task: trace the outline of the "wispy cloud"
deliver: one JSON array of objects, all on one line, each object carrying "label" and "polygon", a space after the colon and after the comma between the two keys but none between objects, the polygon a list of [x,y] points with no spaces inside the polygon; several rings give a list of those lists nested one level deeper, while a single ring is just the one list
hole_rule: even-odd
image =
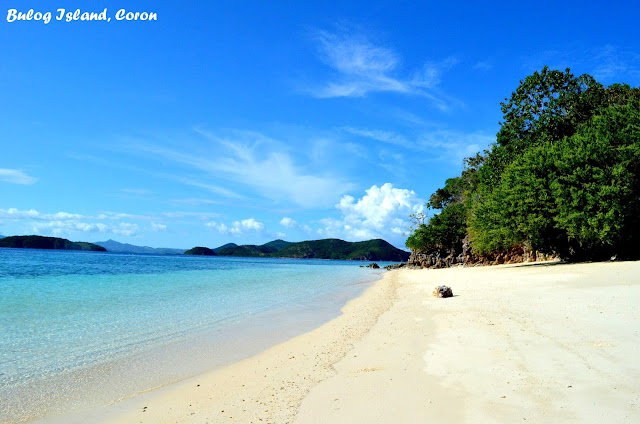
[{"label": "wispy cloud", "polygon": [[24,171],[15,169],[8,169],[0,168],[0,181],[16,184],[26,185],[30,185],[36,183],[39,179],[26,174]]},{"label": "wispy cloud", "polygon": [[[156,178],[177,182],[183,184],[201,188],[215,194],[234,200],[244,199],[245,197],[229,189],[213,184],[180,175],[172,174],[168,172],[160,172],[152,171],[147,167],[133,166],[118,160],[113,160],[94,155],[73,152],[66,155],[79,161],[95,163],[104,166],[125,169],[132,172],[150,175]],[[126,138],[127,148],[123,149],[114,144],[109,146],[106,150],[120,152],[124,150],[131,152],[143,153],[147,150],[160,154],[170,154],[172,150],[163,149],[157,146],[141,143],[136,139]],[[121,192],[132,194],[153,194],[152,192],[144,193],[140,191],[145,189],[122,189]]]},{"label": "wispy cloud", "polygon": [[167,229],[167,225],[154,222],[151,222],[151,227],[152,231],[156,231],[157,232],[162,231],[166,231]]},{"label": "wispy cloud", "polygon": [[219,216],[221,214],[209,212],[201,212],[179,211],[170,211],[168,212],[163,212],[161,215],[167,218],[174,219],[189,219],[194,218],[202,221],[211,220],[211,219]]},{"label": "wispy cloud", "polygon": [[[367,138],[391,145],[401,147],[407,151],[428,152],[428,160],[440,160],[454,163],[461,167],[463,159],[483,150],[495,141],[495,137],[480,132],[466,133],[459,131],[440,129],[418,131],[411,139],[406,136],[389,131],[348,127],[343,127],[342,130],[359,137]],[[402,159],[396,154],[389,157],[396,163]]]},{"label": "wispy cloud", "polygon": [[640,83],[640,53],[617,45],[604,45],[593,47],[574,47],[562,50],[549,50],[540,52],[524,57],[522,61],[524,67],[530,72],[541,69],[545,65],[553,69],[563,70],[570,67],[574,74],[588,73],[592,75],[603,84],[626,83],[633,85]]},{"label": "wispy cloud", "polygon": [[461,166],[463,159],[472,156],[486,148],[495,141],[495,137],[481,132],[466,133],[450,130],[440,130],[436,131],[422,133],[418,138],[418,144],[425,149],[434,152],[433,160],[443,160],[451,162]]},{"label": "wispy cloud", "polygon": [[316,31],[313,35],[318,47],[319,54],[324,62],[335,71],[334,78],[321,86],[309,90],[313,96],[320,98],[343,97],[361,97],[374,92],[392,92],[410,95],[418,95],[431,99],[438,108],[445,109],[449,107],[443,96],[437,93],[435,89],[441,81],[442,74],[457,63],[457,58],[449,57],[439,61],[426,62],[422,69],[416,70],[408,76],[399,75],[398,71],[400,60],[398,55],[392,48],[380,46],[373,43],[364,35],[350,31],[342,31],[338,33],[331,33],[327,31]]},{"label": "wispy cloud", "polygon": [[210,199],[202,198],[185,198],[181,199],[175,199],[169,200],[169,203],[177,205],[188,205],[193,206],[208,205],[218,203],[215,201]]},{"label": "wispy cloud", "polygon": [[363,129],[351,127],[343,127],[342,129],[347,132],[357,136],[368,138],[390,144],[409,149],[413,149],[416,147],[407,140],[405,136],[393,132],[373,129]]},{"label": "wispy cloud", "polygon": [[475,70],[484,71],[488,71],[490,70],[494,67],[492,63],[488,61],[479,61],[473,65],[473,69]]},{"label": "wispy cloud", "polygon": [[127,194],[138,195],[143,196],[153,194],[153,192],[147,189],[139,188],[124,188],[120,190],[120,191]]},{"label": "wispy cloud", "polygon": [[625,79],[631,77],[636,84],[640,78],[640,54],[636,52],[628,51],[613,45],[607,45],[595,51],[593,59],[595,67],[593,71],[594,77],[607,81],[625,82],[629,83],[633,81],[626,81]]},{"label": "wispy cloud", "polygon": [[186,167],[189,172],[198,174],[191,177],[175,177],[176,181],[197,187],[228,197],[240,198],[244,197],[217,184],[212,186],[208,181],[225,181],[235,186],[241,185],[258,195],[271,200],[292,202],[303,207],[314,207],[330,205],[342,194],[354,186],[338,176],[314,173],[308,169],[308,163],[297,162],[291,150],[291,146],[253,131],[234,131],[229,138],[201,129],[194,129],[201,138],[191,150],[184,144],[180,150],[168,147],[164,147],[145,141],[130,141],[122,150],[135,154],[143,155],[148,159],[167,161]]}]

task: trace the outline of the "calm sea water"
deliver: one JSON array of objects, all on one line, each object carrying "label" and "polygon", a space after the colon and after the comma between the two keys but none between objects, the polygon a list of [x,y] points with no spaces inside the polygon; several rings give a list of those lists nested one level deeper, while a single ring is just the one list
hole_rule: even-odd
[{"label": "calm sea water", "polygon": [[381,271],[358,267],[363,262],[214,257],[130,255],[103,253],[0,248],[0,411],[0,422],[9,422],[111,402],[137,392],[173,382],[223,363],[256,353],[270,345],[312,328],[338,315],[342,305],[366,287],[362,284],[379,278]]}]

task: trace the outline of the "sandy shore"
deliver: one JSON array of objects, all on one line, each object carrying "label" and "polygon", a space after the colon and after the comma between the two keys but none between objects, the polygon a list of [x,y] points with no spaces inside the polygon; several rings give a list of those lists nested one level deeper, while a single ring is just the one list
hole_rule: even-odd
[{"label": "sandy shore", "polygon": [[[251,358],[183,382],[126,400],[88,417],[78,417],[76,422],[143,423],[408,423],[436,422],[457,423],[569,422],[582,423],[599,422],[636,423],[640,414],[640,262],[563,265],[552,263],[544,264],[437,270],[403,270],[390,272],[360,297],[346,304],[343,315],[315,330],[295,338]],[[445,283],[453,288],[455,298],[437,299],[430,295],[434,286]]]}]

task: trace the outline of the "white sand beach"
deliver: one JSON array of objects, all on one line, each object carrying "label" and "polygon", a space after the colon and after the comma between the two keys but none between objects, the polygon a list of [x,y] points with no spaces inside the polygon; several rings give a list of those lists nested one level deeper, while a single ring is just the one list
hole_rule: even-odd
[{"label": "white sand beach", "polygon": [[[346,305],[341,316],[320,327],[248,359],[165,388],[157,389],[73,420],[114,423],[225,423],[506,423],[523,422],[548,423],[637,423],[640,409],[640,261],[578,264],[542,263],[488,267],[391,271],[362,295]],[[433,298],[433,287],[442,283],[452,287],[455,297],[446,299]]]}]

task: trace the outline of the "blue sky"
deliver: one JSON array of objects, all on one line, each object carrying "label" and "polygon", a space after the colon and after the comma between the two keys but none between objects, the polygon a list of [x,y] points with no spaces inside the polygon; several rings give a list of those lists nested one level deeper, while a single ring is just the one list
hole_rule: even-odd
[{"label": "blue sky", "polygon": [[[410,214],[419,210],[432,192],[461,171],[462,159],[492,144],[501,118],[499,103],[517,87],[520,80],[545,65],[593,75],[599,82],[640,84],[640,40],[637,29],[639,2],[447,2],[305,2],[47,1],[24,1],[2,6],[0,77],[0,235],[42,234],[84,241],[114,240],[157,247],[217,246],[227,242],[260,244],[279,237],[291,241],[336,237],[352,241],[381,237],[403,248]],[[46,12],[59,9],[115,13],[120,9],[157,12],[158,21],[64,22],[6,21],[8,8]]]}]

